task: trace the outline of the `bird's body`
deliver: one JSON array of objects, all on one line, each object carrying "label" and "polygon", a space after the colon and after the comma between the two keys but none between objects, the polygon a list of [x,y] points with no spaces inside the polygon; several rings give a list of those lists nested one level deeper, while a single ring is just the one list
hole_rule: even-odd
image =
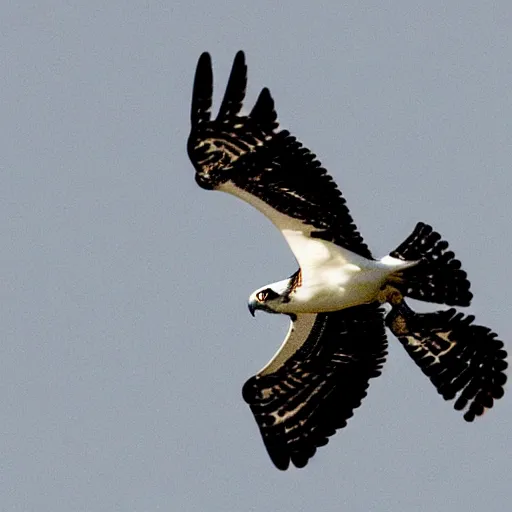
[{"label": "bird's body", "polygon": [[274,312],[288,314],[332,312],[363,304],[367,304],[377,301],[382,303],[387,301],[385,285],[388,279],[401,270],[414,266],[417,262],[404,262],[391,257],[386,257],[380,260],[370,260],[336,246],[329,242],[314,240],[312,247],[315,251],[317,257],[315,265],[311,265],[306,269],[301,267],[301,286],[293,287],[292,278],[267,285],[258,290],[251,295],[250,302],[262,290],[267,289],[280,290],[282,294],[286,294],[287,300],[276,306]]},{"label": "bird's body", "polygon": [[[244,54],[240,51],[236,56],[223,100],[216,119],[211,119],[213,76],[210,56],[205,52],[199,59],[194,84],[191,115],[192,127],[186,148],[196,171],[195,180],[201,188],[229,193],[249,203],[267,217],[283,234],[300,267],[291,277],[260,288],[250,295],[249,308],[253,315],[256,309],[290,316],[290,328],[285,339],[271,360],[243,386],[242,395],[254,414],[270,458],[279,469],[287,469],[290,463],[302,468],[337,429],[344,427],[365,396],[371,378],[379,376],[386,356],[387,343],[385,331],[386,325],[445,399],[455,399],[456,410],[465,410],[464,419],[472,422],[504,394],[506,355],[503,344],[490,329],[473,323],[474,317],[457,313],[455,309],[418,314],[406,305],[406,297],[453,306],[469,306],[472,296],[467,276],[445,240],[428,225],[420,222],[406,240],[381,260],[374,259],[353,221],[340,191],[315,156],[285,130],[279,130],[274,102],[268,89],[263,88],[250,114],[240,115],[247,84],[247,70]],[[389,311],[385,318],[381,306],[385,302]]]},{"label": "bird's body", "polygon": [[[389,276],[399,271],[415,265],[416,261],[404,261],[388,256],[378,260],[363,256],[332,242],[311,235],[315,232],[314,227],[306,225],[270,207],[267,203],[235,185],[231,180],[217,186],[217,190],[236,195],[256,208],[270,219],[281,232],[297,259],[301,270],[301,285],[292,289],[287,295],[288,300],[281,304],[274,312],[287,314],[294,313],[315,313],[336,311],[360,304],[370,303],[376,300],[384,301],[380,291]],[[283,292],[289,288],[289,279],[268,285],[267,288],[282,288]],[[296,194],[288,189],[287,194]]]}]

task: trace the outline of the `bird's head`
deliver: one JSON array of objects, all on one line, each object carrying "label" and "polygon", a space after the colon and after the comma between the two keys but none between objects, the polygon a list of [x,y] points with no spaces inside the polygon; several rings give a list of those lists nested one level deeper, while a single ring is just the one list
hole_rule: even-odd
[{"label": "bird's head", "polygon": [[288,279],[280,282],[267,285],[257,290],[250,295],[248,302],[248,309],[254,317],[256,310],[262,310],[271,313],[282,313],[282,305],[288,302],[286,292],[288,283]]}]

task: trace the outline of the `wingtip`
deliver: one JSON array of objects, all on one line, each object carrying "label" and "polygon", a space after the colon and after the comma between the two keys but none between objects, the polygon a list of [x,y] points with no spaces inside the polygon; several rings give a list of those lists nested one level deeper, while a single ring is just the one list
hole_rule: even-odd
[{"label": "wingtip", "polygon": [[245,59],[245,53],[241,50],[236,53],[232,66],[225,94],[220,107],[217,119],[222,120],[226,120],[234,116],[238,115],[242,107],[242,103],[245,97],[247,82],[247,67]]},{"label": "wingtip", "polygon": [[[211,114],[213,90],[213,78],[212,59],[210,53],[206,51],[199,56],[194,81],[191,115],[192,126],[197,127],[200,123],[210,122]],[[227,121],[239,115],[245,95],[247,86],[247,68],[245,52],[239,49],[234,58],[225,93],[216,120]],[[249,116],[253,122],[270,132],[275,131],[278,127],[277,116],[273,99],[269,89],[265,87],[261,91],[259,96]]]},{"label": "wingtip", "polygon": [[275,467],[281,471],[285,471],[289,468],[290,462],[288,458],[282,458],[273,457],[275,458],[270,457]]},{"label": "wingtip", "polygon": [[213,73],[211,55],[207,52],[203,52],[199,57],[195,73],[192,97],[191,118],[192,127],[196,127],[199,123],[208,122],[211,117],[211,112],[213,89]]},{"label": "wingtip", "polygon": [[211,56],[209,52],[205,51],[203,52],[202,52],[198,60],[198,67],[202,67],[207,66],[211,67]]},{"label": "wingtip", "polygon": [[281,446],[275,445],[271,442],[265,442],[268,455],[275,467],[281,471],[285,471],[289,468],[290,464],[290,457],[289,453],[285,450],[283,450]]},{"label": "wingtip", "polygon": [[276,130],[278,126],[277,117],[274,100],[269,89],[265,86],[261,91],[253,108],[250,114],[251,120],[257,124],[272,132]]},{"label": "wingtip", "polygon": [[243,50],[239,50],[235,55],[234,64],[236,63],[238,65],[245,65],[245,53]]}]

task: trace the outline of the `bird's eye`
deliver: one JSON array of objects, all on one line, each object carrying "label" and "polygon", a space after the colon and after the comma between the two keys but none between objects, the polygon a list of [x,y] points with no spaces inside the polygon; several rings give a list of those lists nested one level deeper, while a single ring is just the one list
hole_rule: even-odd
[{"label": "bird's eye", "polygon": [[266,299],[268,295],[268,292],[266,291],[261,291],[257,293],[256,297],[259,302],[264,302]]}]

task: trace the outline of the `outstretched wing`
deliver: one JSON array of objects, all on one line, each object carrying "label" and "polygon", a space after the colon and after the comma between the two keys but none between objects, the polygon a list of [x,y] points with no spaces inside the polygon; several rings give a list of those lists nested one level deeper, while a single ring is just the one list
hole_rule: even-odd
[{"label": "outstretched wing", "polygon": [[285,236],[300,265],[306,264],[323,252],[319,247],[320,240],[330,242],[370,259],[371,254],[354,224],[344,200],[335,183],[313,154],[285,130],[279,131],[274,102],[267,87],[262,90],[251,112],[247,115],[240,115],[247,84],[247,69],[243,52],[237,52],[224,97],[216,119],[211,118],[213,83],[211,60],[208,53],[203,53],[198,62],[194,84],[191,117],[192,128],[188,141],[188,154],[196,170],[196,181],[203,188],[225,191],[242,199],[255,207],[268,217]]},{"label": "outstretched wing", "polygon": [[293,319],[289,332],[282,346],[266,367],[245,383],[242,393],[245,401],[249,404],[261,432],[265,446],[274,464],[281,470],[286,470],[290,462],[299,468],[304,467],[319,447],[327,444],[328,438],[345,425],[366,394],[370,379],[378,376],[385,360],[387,344],[382,314],[377,303],[355,307],[332,313],[299,315]]},{"label": "outstretched wing", "polygon": [[501,398],[504,393],[504,385],[507,379],[504,370],[508,367],[505,359],[507,355],[503,344],[491,330],[486,327],[473,324],[474,316],[465,316],[453,309],[422,314],[414,312],[403,302],[393,308],[386,318],[386,324],[399,340],[409,354],[446,400],[456,399],[454,405],[456,410],[465,410],[464,419],[470,422],[493,406],[494,400]]}]

